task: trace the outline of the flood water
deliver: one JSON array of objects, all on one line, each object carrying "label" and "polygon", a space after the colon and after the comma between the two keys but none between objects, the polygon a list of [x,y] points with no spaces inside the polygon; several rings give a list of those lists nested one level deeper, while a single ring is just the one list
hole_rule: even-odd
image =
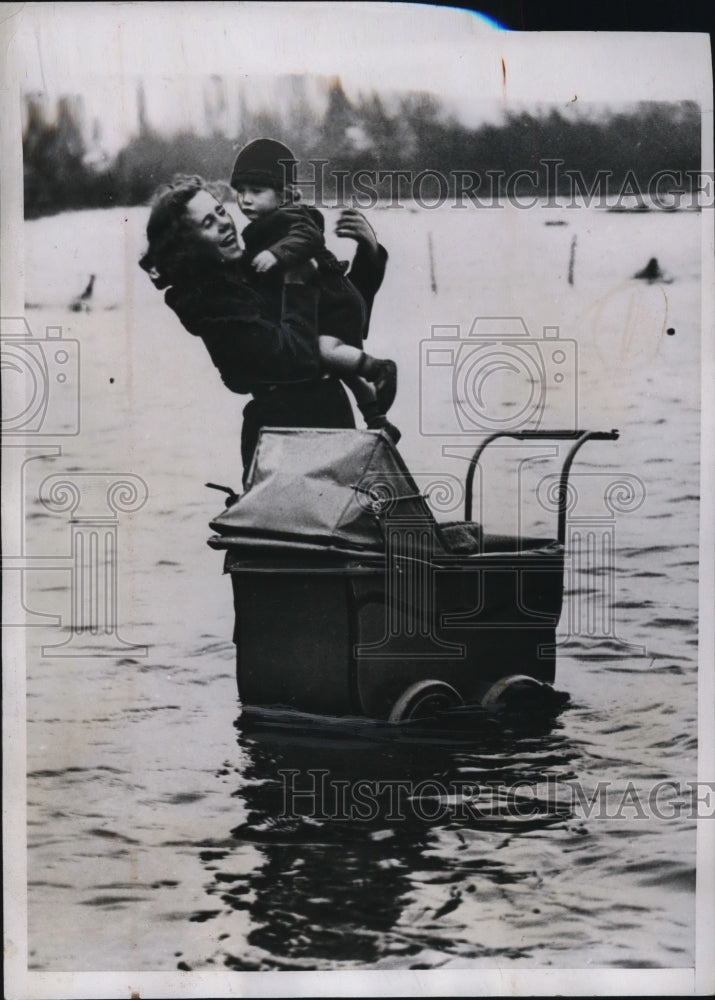
[{"label": "flood water", "polygon": [[[437,514],[454,520],[473,434],[456,426],[451,384],[425,368],[420,342],[432,339],[432,327],[460,326],[459,342],[476,316],[522,316],[535,339],[545,326],[558,326],[572,368],[544,423],[564,421],[575,407],[581,426],[621,432],[618,442],[591,442],[581,452],[572,472],[588,517],[610,540],[614,569],[569,553],[555,686],[571,698],[557,719],[494,720],[474,711],[410,733],[358,719],[341,723],[243,713],[234,685],[231,586],[206,539],[222,500],[203,483],[240,484],[239,434],[242,399],[224,389],[201,343],[184,332],[135,263],[142,248],[143,209],[75,213],[26,224],[28,318],[37,337],[51,324],[79,343],[80,432],[52,439],[62,452],[28,461],[23,472],[25,552],[39,567],[24,574],[29,609],[62,620],[27,630],[29,964],[35,971],[687,967],[694,962],[695,827],[686,784],[697,779],[697,714],[700,281],[700,215],[693,213],[612,214],[591,209],[461,211],[375,210],[371,216],[392,257],[385,285],[376,303],[368,349],[397,360],[401,378],[392,420],[404,431],[400,451],[420,484],[446,476],[456,499],[441,499]],[[148,496],[116,515],[118,633],[56,651],[69,635],[72,584],[70,514],[48,510],[38,498],[47,476],[63,475],[89,491],[88,473],[140,477]],[[536,501],[530,477],[558,467],[559,454],[501,449],[483,468],[480,517],[490,530],[555,530],[555,516]],[[673,282],[650,286],[630,279],[654,255]],[[96,272],[91,312],[73,313],[66,306]],[[103,516],[105,484],[80,513],[89,519]],[[602,496],[625,477],[611,508]],[[592,609],[602,626],[585,627]],[[493,407],[515,405],[496,394]]]}]

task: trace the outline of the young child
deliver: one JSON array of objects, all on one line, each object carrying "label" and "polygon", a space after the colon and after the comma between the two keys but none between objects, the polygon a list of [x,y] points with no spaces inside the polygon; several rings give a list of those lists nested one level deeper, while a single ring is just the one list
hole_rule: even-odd
[{"label": "young child", "polygon": [[320,292],[318,310],[319,351],[324,368],[337,376],[350,388],[369,429],[383,428],[396,443],[401,433],[384,416],[395,399],[397,374],[395,362],[387,359],[377,359],[362,351],[363,339],[367,332],[367,310],[362,296],[345,276],[348,263],[339,261],[325,246],[323,217],[319,210],[298,204],[293,182],[296,160],[289,148],[276,140],[260,138],[251,142],[239,153],[234,165],[230,183],[236,191],[238,207],[250,222],[242,232],[246,253],[258,277],[258,283],[265,295],[281,301],[284,269],[303,263],[313,265]]}]

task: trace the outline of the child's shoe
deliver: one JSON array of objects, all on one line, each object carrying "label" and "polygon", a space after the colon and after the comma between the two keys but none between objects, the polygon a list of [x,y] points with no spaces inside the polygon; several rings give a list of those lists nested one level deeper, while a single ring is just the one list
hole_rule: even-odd
[{"label": "child's shoe", "polygon": [[396,394],[397,388],[397,368],[395,362],[386,358],[385,360],[376,360],[377,369],[376,376],[370,379],[374,384],[377,398],[378,405],[381,409],[383,413],[387,412],[393,404]]},{"label": "child's shoe", "polygon": [[397,387],[397,368],[394,361],[387,359],[377,359],[367,355],[363,355],[362,363],[358,371],[360,375],[375,386],[378,408],[384,414],[389,410],[395,399]]},{"label": "child's shoe", "polygon": [[368,429],[377,429],[385,431],[391,439],[393,444],[397,444],[401,438],[401,433],[398,428],[394,425],[382,414],[370,418],[367,422]]},{"label": "child's shoe", "polygon": [[390,422],[386,420],[385,424],[382,429],[386,432],[391,439],[393,444],[397,445],[402,436],[400,430]]}]

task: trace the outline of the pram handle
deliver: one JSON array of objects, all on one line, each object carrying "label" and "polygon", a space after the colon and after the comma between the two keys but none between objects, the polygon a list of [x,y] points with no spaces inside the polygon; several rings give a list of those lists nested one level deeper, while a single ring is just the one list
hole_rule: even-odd
[{"label": "pram handle", "polygon": [[511,438],[517,440],[573,440],[574,444],[565,458],[560,477],[558,497],[558,540],[561,545],[565,544],[568,478],[571,466],[578,451],[588,440],[618,440],[620,431],[614,429],[609,432],[574,430],[564,430],[498,431],[488,436],[481,442],[470,461],[465,483],[465,521],[472,521],[473,491],[473,481],[476,467],[485,448],[494,441],[500,438]]},{"label": "pram handle", "polygon": [[239,495],[230,487],[224,486],[210,482],[206,482],[205,486],[212,489],[226,493],[227,497],[225,501],[225,506],[228,507],[236,503],[239,499]]}]

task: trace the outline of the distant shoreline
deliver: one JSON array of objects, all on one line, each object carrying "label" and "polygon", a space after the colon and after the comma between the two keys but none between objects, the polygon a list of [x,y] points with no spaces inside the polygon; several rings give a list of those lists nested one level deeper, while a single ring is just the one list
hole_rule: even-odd
[{"label": "distant shoreline", "polygon": [[[410,198],[391,199],[350,196],[342,200],[332,199],[320,200],[304,199],[306,203],[325,211],[336,211],[345,208],[353,208],[366,212],[375,211],[410,212],[488,210],[511,208],[522,211],[540,210],[545,213],[589,209],[616,214],[639,215],[652,213],[661,214],[699,213],[704,208],[713,207],[713,196],[711,191],[695,191],[693,197],[680,200],[678,192],[663,194],[660,198],[636,197],[630,194],[617,194],[592,199],[574,196],[541,194],[521,195],[505,195],[486,200],[446,198],[431,202],[426,199]],[[148,209],[149,203],[129,205],[108,204],[92,206],[62,207],[55,211],[25,217],[25,223],[68,213],[144,208]],[[209,182],[218,199],[227,205],[235,204],[235,194],[226,181]],[[548,219],[545,224],[568,225],[565,220],[555,222]]]}]

